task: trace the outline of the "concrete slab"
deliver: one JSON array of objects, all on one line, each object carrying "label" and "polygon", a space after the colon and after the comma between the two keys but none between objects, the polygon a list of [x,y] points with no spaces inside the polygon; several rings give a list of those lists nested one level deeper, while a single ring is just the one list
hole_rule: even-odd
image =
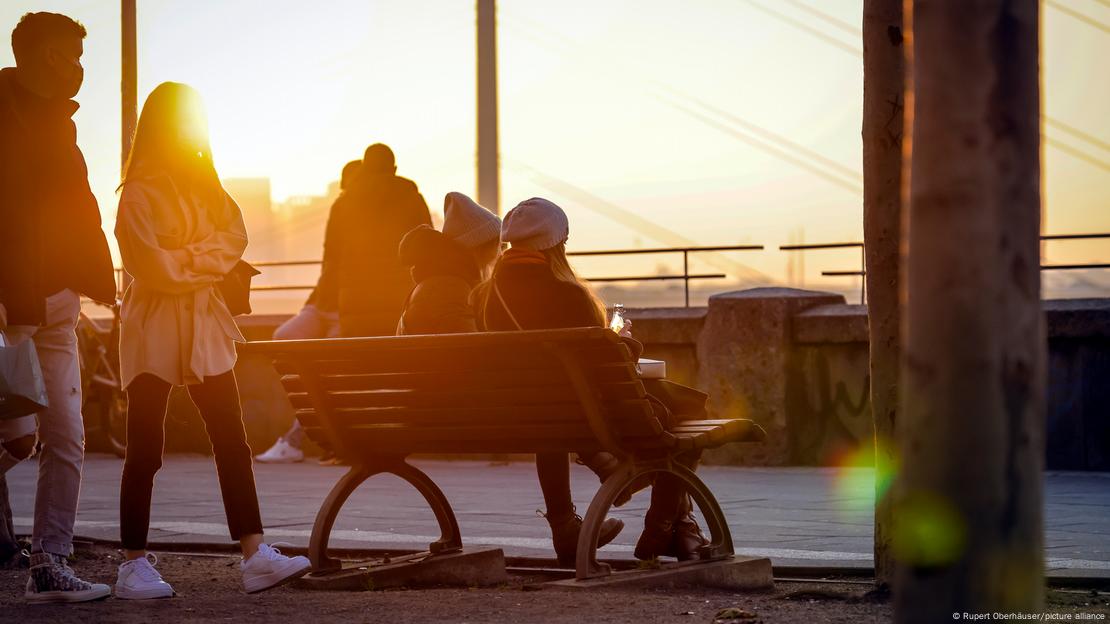
[{"label": "concrete slab", "polygon": [[424,587],[447,586],[472,587],[497,585],[508,581],[504,553],[500,548],[471,548],[457,552],[433,555],[427,552],[392,559],[348,565],[342,570],[310,574],[297,580],[294,584],[298,588],[319,590],[362,591],[407,587]]},{"label": "concrete slab", "polygon": [[727,559],[704,562],[697,561],[663,564],[657,569],[642,569],[619,571],[606,576],[579,581],[575,579],[551,581],[542,586],[556,589],[581,591],[591,589],[656,588],[709,587],[733,591],[764,591],[773,588],[772,564],[769,558],[734,556]]}]

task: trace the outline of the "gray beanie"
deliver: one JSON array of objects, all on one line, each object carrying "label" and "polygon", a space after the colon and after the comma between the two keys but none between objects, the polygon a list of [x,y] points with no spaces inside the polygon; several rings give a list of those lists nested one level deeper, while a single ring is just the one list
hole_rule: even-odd
[{"label": "gray beanie", "polygon": [[568,219],[565,212],[554,203],[542,198],[531,198],[520,203],[506,214],[501,229],[501,240],[510,244],[515,248],[538,251],[554,247],[566,241],[569,235]]},{"label": "gray beanie", "polygon": [[498,239],[501,223],[499,218],[464,194],[452,191],[445,196],[444,205],[444,222],[442,228],[443,233],[465,247],[473,249]]}]

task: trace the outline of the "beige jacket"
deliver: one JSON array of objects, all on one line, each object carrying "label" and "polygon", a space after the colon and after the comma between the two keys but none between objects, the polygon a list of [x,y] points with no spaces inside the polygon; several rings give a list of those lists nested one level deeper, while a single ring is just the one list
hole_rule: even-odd
[{"label": "beige jacket", "polygon": [[134,279],[125,294],[121,311],[120,366],[124,388],[142,373],[151,373],[174,385],[194,384],[232,369],[236,360],[235,342],[245,341],[215,285],[232,268],[247,249],[247,236],[240,208],[225,193],[223,205],[213,207],[179,194],[167,175],[159,178],[129,182],[122,189],[115,231],[124,266]]}]

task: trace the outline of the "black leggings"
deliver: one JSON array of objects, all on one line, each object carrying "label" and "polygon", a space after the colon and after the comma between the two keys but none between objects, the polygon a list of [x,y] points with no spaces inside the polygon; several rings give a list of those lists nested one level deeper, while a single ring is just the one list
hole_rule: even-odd
[{"label": "black leggings", "polygon": [[[186,387],[191,399],[203,418],[213,451],[231,539],[236,540],[246,535],[263,533],[252,467],[251,451],[247,443],[234,372],[230,372],[205,378],[203,383]],[[121,485],[120,504],[121,547],[128,550],[144,550],[147,544],[152,490],[155,475],[161,467],[165,435],[164,426],[171,384],[151,374],[141,374],[127,387],[128,403],[126,436],[127,449]]]}]

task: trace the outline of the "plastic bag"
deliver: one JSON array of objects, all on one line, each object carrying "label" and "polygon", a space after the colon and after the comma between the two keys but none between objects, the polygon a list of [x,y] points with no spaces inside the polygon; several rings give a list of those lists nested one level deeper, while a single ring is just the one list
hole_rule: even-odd
[{"label": "plastic bag", "polygon": [[0,420],[12,419],[36,413],[45,409],[48,404],[44,380],[33,340],[26,340],[15,346],[8,346],[0,333]]}]

